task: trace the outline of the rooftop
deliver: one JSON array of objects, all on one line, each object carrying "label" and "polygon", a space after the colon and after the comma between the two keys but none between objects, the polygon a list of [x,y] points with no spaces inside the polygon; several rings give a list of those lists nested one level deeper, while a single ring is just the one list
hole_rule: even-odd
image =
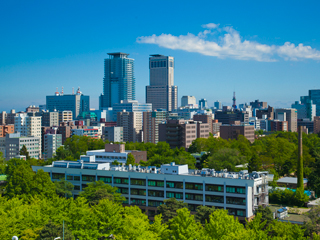
[{"label": "rooftop", "polygon": [[[297,178],[295,177],[284,177],[280,179],[276,182],[279,183],[286,183],[297,184]],[[305,178],[303,180],[304,185],[305,184],[309,181]]]}]

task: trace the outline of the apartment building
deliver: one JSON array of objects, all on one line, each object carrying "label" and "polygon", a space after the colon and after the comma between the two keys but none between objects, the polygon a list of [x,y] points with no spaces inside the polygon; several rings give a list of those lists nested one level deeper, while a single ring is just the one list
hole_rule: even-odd
[{"label": "apartment building", "polygon": [[44,135],[44,140],[43,138],[44,145],[43,158],[46,159],[52,158],[55,156],[57,148],[58,149],[61,145],[62,147],[62,135],[60,134],[56,134],[48,133]]},{"label": "apartment building", "polygon": [[235,125],[237,124],[231,124],[229,125],[221,125],[220,128],[220,137],[227,140],[230,139],[237,139],[239,135],[243,135],[244,136],[252,143],[254,142],[254,127],[253,125],[245,124]]},{"label": "apartment building", "polygon": [[166,120],[166,118],[167,112],[163,109],[158,109],[151,112],[144,112],[143,115],[143,141],[146,142],[150,142],[156,144],[159,142],[159,124]]},{"label": "apartment building", "polygon": [[12,124],[8,125],[0,125],[0,137],[5,137],[7,133],[8,134],[14,133],[14,125]]},{"label": "apartment building", "polygon": [[143,137],[142,134],[142,112],[126,112],[124,109],[122,112],[118,112],[117,117],[117,126],[122,127],[123,127],[123,141],[126,142],[141,142]]}]

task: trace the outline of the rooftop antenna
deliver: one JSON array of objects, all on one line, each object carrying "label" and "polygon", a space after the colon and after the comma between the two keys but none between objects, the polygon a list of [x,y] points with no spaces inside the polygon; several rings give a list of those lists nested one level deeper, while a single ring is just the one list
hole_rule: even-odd
[{"label": "rooftop antenna", "polygon": [[55,95],[59,95],[58,88],[57,86],[56,90]]},{"label": "rooftop antenna", "polygon": [[74,95],[74,87],[72,87],[72,95]]},{"label": "rooftop antenna", "polygon": [[64,93],[63,90],[63,86],[62,88],[61,95],[65,94]]},{"label": "rooftop antenna", "polygon": [[78,87],[77,94],[81,94],[80,87]]},{"label": "rooftop antenna", "polygon": [[235,108],[236,108],[236,99],[235,90],[233,93],[233,99],[232,97],[233,103],[232,107]]}]

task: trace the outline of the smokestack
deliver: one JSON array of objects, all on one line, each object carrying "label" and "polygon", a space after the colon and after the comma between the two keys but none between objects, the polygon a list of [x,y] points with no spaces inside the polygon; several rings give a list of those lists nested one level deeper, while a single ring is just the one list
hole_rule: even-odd
[{"label": "smokestack", "polygon": [[301,188],[304,189],[303,178],[303,145],[302,138],[303,130],[302,126],[299,126],[298,129],[298,157],[297,174],[297,188]]}]

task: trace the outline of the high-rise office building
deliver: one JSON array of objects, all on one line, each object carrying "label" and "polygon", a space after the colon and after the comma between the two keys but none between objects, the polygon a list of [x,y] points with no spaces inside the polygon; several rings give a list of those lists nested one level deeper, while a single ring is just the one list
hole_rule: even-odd
[{"label": "high-rise office building", "polygon": [[148,103],[139,103],[138,101],[128,100],[121,100],[121,102],[113,105],[113,121],[117,122],[117,116],[118,112],[123,112],[121,111],[126,110],[126,112],[147,112],[152,111],[152,104]]},{"label": "high-rise office building", "polygon": [[218,101],[214,102],[214,107],[219,110],[220,109],[222,109],[222,103],[217,100]]},{"label": "high-rise office building", "polygon": [[89,96],[87,96],[83,95],[79,87],[78,90],[76,94],[64,94],[63,91],[60,93],[57,91],[54,95],[50,96],[46,96],[46,103],[47,109],[49,112],[58,111],[63,111],[67,110],[72,111],[73,117],[75,119],[83,112],[88,112],[90,109],[90,101]]},{"label": "high-rise office building", "polygon": [[291,107],[297,109],[297,118],[300,119],[309,119],[310,121],[314,121],[313,120],[316,115],[316,106],[317,105],[313,104],[312,100],[308,99],[302,99],[306,101],[303,102],[297,101],[293,104],[292,103]]},{"label": "high-rise office building", "polygon": [[171,111],[177,109],[178,103],[178,99],[177,86],[174,86],[174,58],[170,56],[166,56],[157,54],[153,55],[149,58],[150,80],[150,85],[146,87],[146,103],[152,103],[152,110],[161,109],[166,109],[167,111]]},{"label": "high-rise office building", "polygon": [[109,59],[104,59],[104,69],[103,90],[103,94],[101,94],[99,101],[100,110],[106,109],[113,106],[115,104],[120,103],[121,100],[135,100],[135,88],[134,65],[134,59],[129,58],[127,53],[118,52],[116,53],[108,53]]},{"label": "high-rise office building", "polygon": [[118,112],[117,115],[117,126],[119,127],[123,127],[123,141],[126,142],[141,142],[143,137],[142,136],[142,112],[126,112],[126,110],[121,111],[123,112]]}]

